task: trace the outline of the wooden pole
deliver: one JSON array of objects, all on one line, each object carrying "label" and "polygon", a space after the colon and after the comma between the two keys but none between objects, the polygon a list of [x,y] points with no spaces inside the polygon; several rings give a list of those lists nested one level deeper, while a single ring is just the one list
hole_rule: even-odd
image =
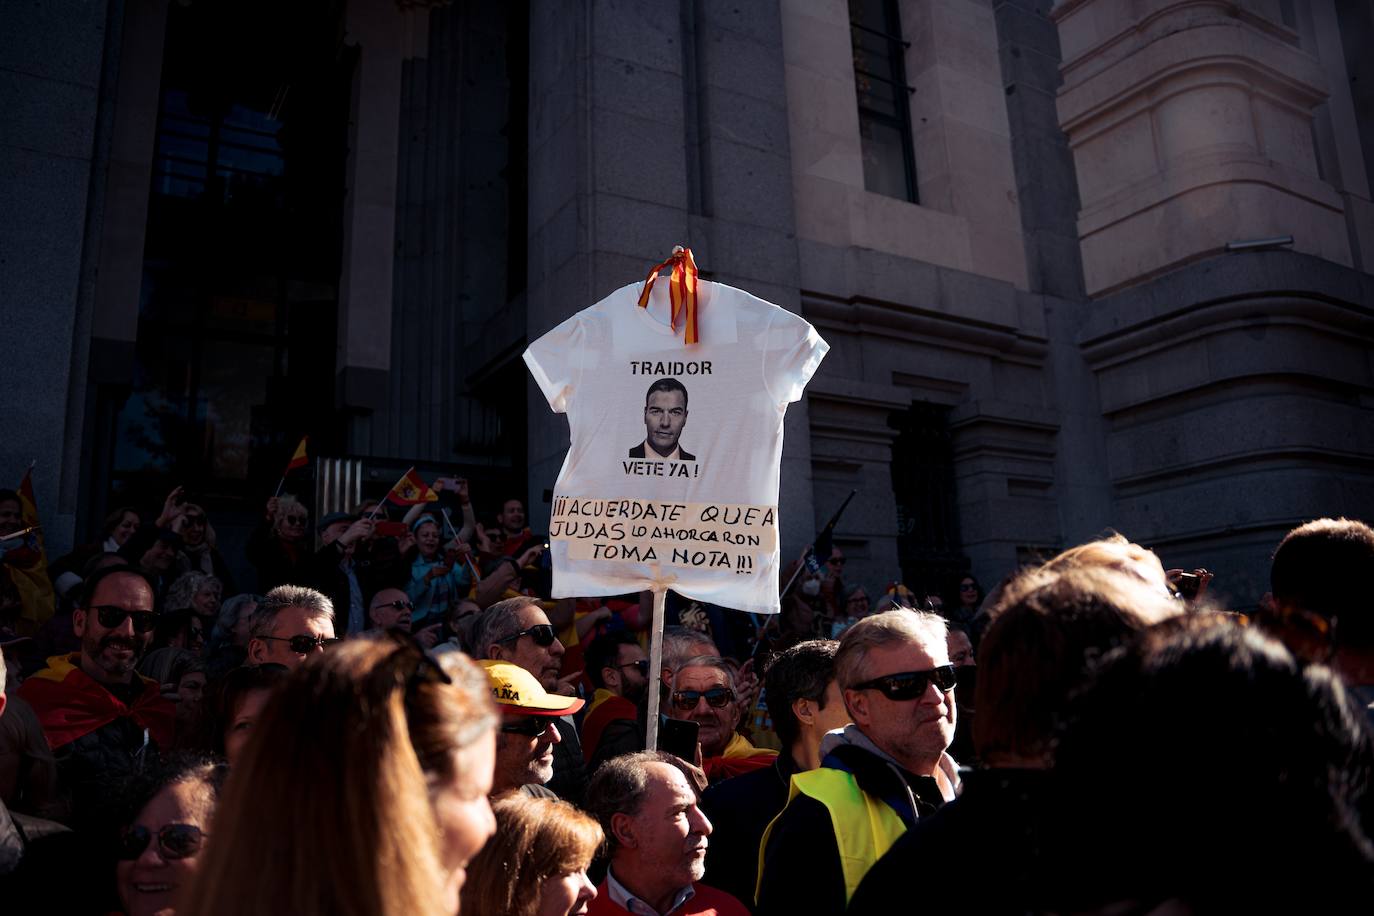
[{"label": "wooden pole", "polygon": [[650,673],[649,682],[646,749],[657,749],[660,703],[664,620],[666,613],[666,586],[654,589],[651,628]]}]

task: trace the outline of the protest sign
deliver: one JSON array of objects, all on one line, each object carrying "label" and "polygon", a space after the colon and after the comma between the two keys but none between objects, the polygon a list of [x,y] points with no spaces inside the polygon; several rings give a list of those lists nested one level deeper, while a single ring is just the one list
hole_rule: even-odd
[{"label": "protest sign", "polygon": [[668,284],[631,284],[575,314],[530,345],[523,358],[553,410],[569,416],[571,444],[554,489],[550,531],[554,597],[610,596],[651,589],[656,595],[652,669],[658,672],[663,590],[670,588],[686,597],[748,612],[775,613],[779,610],[778,493],[785,409],[800,397],[829,347],[801,317],[730,286],[697,280],[689,251],[672,259],[673,275]]}]

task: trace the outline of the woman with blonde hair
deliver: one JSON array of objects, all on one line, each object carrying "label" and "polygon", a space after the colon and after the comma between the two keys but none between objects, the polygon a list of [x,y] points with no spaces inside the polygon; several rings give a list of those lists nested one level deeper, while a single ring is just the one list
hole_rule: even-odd
[{"label": "woman with blonde hair", "polygon": [[1128,540],[1117,532],[1109,536],[1072,547],[1055,556],[1040,568],[1046,572],[1062,572],[1071,568],[1096,567],[1114,569],[1136,577],[1163,595],[1170,596],[1172,592],[1163,566],[1158,556],[1152,551]]},{"label": "woman with blonde hair", "polygon": [[181,913],[212,916],[281,912],[301,916],[356,914],[407,916],[451,916],[457,911],[466,865],[495,829],[487,796],[494,768],[496,715],[484,674],[457,652],[436,659],[403,634],[356,640],[312,656],[286,680],[258,721],[230,777],[201,873]]},{"label": "woman with blonde hair", "polygon": [[468,881],[462,890],[462,912],[490,916],[584,916],[597,892],[585,873],[603,841],[603,831],[596,820],[570,804],[560,800],[513,794],[503,798],[493,805],[497,828],[494,836],[471,863]]}]

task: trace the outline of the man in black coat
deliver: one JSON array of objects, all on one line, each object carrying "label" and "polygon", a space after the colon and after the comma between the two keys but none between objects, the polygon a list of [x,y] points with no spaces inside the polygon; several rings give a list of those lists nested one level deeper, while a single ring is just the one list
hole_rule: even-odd
[{"label": "man in black coat", "polygon": [[807,771],[820,766],[820,741],[827,731],[844,727],[850,720],[835,679],[834,660],[839,643],[833,640],[813,640],[797,644],[777,656],[766,671],[764,696],[774,728],[785,747],[771,766],[717,783],[702,795],[700,806],[715,827],[705,863],[714,886],[731,894],[753,909],[760,842],[768,825],[786,806],[792,774]]}]

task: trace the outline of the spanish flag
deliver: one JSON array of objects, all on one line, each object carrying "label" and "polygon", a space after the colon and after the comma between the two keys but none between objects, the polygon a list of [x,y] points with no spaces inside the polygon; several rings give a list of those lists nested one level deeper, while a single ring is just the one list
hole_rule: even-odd
[{"label": "spanish flag", "polygon": [[18,628],[22,635],[31,635],[54,614],[55,604],[54,593],[47,571],[47,563],[31,477],[32,465],[26,472],[18,490],[24,527],[35,529],[25,536],[22,544],[12,546],[4,553],[6,570],[20,597],[22,606]]},{"label": "spanish flag", "polygon": [[284,473],[284,476],[294,470],[308,466],[307,446],[308,436],[303,436],[288,464]]},{"label": "spanish flag", "polygon": [[393,487],[387,497],[388,501],[398,505],[409,506],[436,501],[440,498],[435,491],[429,487],[412,466]]},{"label": "spanish flag", "polygon": [[47,667],[24,681],[18,694],[33,707],[51,747],[56,750],[120,718],[129,718],[140,728],[146,728],[161,748],[170,748],[174,734],[175,708],[170,701],[162,697],[157,682],[136,676],[143,688],[129,704],[118,698],[79,668],[79,654],[49,657]]}]

